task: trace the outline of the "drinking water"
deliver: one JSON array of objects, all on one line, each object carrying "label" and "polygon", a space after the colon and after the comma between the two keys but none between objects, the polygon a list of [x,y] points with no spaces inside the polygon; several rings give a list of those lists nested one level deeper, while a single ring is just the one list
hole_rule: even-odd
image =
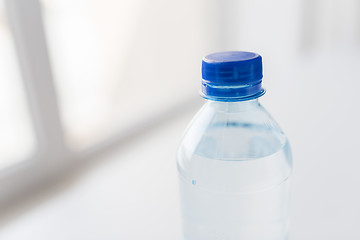
[{"label": "drinking water", "polygon": [[181,203],[183,222],[183,235],[185,240],[288,240],[289,228],[289,199],[290,179],[292,164],[290,148],[286,136],[269,114],[259,103],[258,98],[266,92],[261,88],[262,76],[262,60],[258,54],[245,52],[224,52],[209,55],[203,59],[203,73],[202,96],[208,100],[190,124],[185,134],[178,150],[177,161],[179,176]]}]

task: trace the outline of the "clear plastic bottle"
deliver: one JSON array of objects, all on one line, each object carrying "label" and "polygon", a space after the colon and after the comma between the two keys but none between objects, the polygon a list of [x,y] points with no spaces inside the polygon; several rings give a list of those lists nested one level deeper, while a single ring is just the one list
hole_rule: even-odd
[{"label": "clear plastic bottle", "polygon": [[202,74],[203,78],[201,95],[209,100],[197,114],[188,127],[178,150],[177,159],[183,220],[183,230],[184,240],[288,240],[289,218],[289,193],[292,164],[291,152],[286,136],[269,114],[258,102],[258,98],[266,92],[261,88],[262,76],[262,60],[260,55],[247,52],[222,52],[206,56],[203,60]]}]

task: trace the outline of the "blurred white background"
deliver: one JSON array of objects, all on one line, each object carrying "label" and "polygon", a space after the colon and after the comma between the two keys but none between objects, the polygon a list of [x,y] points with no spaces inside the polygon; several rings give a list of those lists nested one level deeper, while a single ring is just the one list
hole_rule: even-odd
[{"label": "blurred white background", "polygon": [[360,65],[360,0],[313,0],[277,1],[254,0],[148,1],[140,0],[106,1],[94,0],[0,0],[0,239],[180,239],[180,222],[175,161],[176,148],[185,127],[202,103],[198,93],[201,77],[201,58],[212,51],[241,50],[259,52],[264,58],[264,85],[269,92],[260,100],[277,120],[289,137],[293,149],[295,168],[293,178],[291,239],[296,240],[360,239],[360,174],[359,148],[360,122],[358,91],[360,86],[358,72]]}]

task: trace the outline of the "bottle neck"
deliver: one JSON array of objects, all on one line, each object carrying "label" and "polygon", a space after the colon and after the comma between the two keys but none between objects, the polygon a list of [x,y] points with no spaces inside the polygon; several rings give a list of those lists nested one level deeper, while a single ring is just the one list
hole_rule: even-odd
[{"label": "bottle neck", "polygon": [[207,104],[211,107],[215,109],[216,111],[231,112],[238,112],[247,111],[255,108],[259,106],[259,102],[258,98],[254,99],[248,100],[247,101],[227,102],[215,101],[211,100],[207,100]]}]

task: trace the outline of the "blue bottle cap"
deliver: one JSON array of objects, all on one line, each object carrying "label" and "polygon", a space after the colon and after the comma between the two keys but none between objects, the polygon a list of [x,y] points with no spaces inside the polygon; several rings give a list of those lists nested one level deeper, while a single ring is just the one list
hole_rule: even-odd
[{"label": "blue bottle cap", "polygon": [[262,57],[258,54],[250,52],[236,51],[232,51],[230,52],[221,52],[210,54],[203,58],[202,63],[202,79],[201,96],[207,99],[217,101],[225,101],[229,102],[236,101],[243,101],[257,98],[265,94],[265,91],[262,87]]}]

